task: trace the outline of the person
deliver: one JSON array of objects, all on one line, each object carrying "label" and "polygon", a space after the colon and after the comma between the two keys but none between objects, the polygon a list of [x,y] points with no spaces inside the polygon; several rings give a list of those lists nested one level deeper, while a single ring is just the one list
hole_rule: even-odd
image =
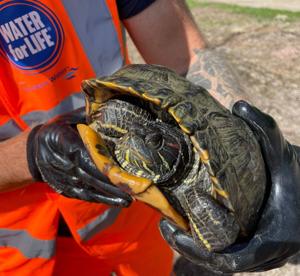
[{"label": "person", "polygon": [[74,128],[77,123],[85,121],[84,111],[78,108],[84,106],[84,98],[81,92],[80,83],[84,79],[111,74],[128,62],[124,25],[146,62],[166,65],[181,74],[188,74],[195,51],[205,48],[205,43],[184,2],[163,0],[119,0],[56,1],[44,0],[5,1],[0,2],[0,163],[0,275],[78,275],[84,273],[90,275],[169,275],[172,268],[172,251],[162,238],[157,225],[161,217],[158,212],[139,202],[132,202],[131,197],[109,183],[107,179],[96,170]]},{"label": "person", "polygon": [[212,51],[205,49],[206,44],[183,0],[145,0],[141,1],[127,0],[120,1],[109,0],[67,1],[55,2],[48,0],[5,1],[0,3],[0,93],[0,151],[1,155],[0,186],[0,259],[0,273],[6,275],[59,275],[71,273],[75,275],[85,273],[91,275],[166,275],[170,273],[172,258],[171,251],[161,238],[157,226],[160,216],[157,212],[138,202],[134,202],[126,193],[111,185],[107,179],[96,170],[79,137],[74,125],[85,120],[83,109],[78,109],[85,104],[80,89],[80,83],[82,79],[111,74],[129,61],[124,34],[124,26],[147,63],[161,64],[173,69],[178,73],[203,86],[226,107],[231,108],[237,100],[247,98],[227,64]]}]

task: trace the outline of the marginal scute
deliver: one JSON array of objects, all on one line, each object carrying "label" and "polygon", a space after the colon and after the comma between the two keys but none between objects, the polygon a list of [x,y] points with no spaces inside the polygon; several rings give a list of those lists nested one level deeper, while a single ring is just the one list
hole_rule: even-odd
[{"label": "marginal scute", "polygon": [[193,103],[189,101],[186,100],[178,103],[170,108],[169,111],[175,117],[178,122],[180,122],[180,126],[184,131],[184,129],[188,130],[186,132],[190,134],[193,134],[198,128],[198,121],[194,119],[197,115],[197,109]]},{"label": "marginal scute", "polygon": [[157,104],[155,105],[160,105],[161,102],[160,99],[153,97],[150,95],[146,93],[142,94],[142,97],[145,99],[150,101],[151,102]]}]

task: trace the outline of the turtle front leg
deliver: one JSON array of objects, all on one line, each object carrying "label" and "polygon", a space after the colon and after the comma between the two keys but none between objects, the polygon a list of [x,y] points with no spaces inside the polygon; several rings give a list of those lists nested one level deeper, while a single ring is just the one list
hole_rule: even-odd
[{"label": "turtle front leg", "polygon": [[183,191],[181,191],[181,195],[177,197],[181,204],[189,221],[191,231],[194,239],[200,246],[204,247],[209,251],[215,252],[223,250],[228,246],[234,243],[238,236],[240,228],[233,214],[225,207],[220,204],[208,194],[206,194],[202,191],[200,192],[194,186],[189,187]]}]

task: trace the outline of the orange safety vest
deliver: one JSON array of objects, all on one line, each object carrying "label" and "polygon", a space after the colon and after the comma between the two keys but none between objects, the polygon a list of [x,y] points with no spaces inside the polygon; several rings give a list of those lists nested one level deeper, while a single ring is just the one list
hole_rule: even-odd
[{"label": "orange safety vest", "polygon": [[[52,1],[20,0],[12,1],[0,1],[0,140],[11,138],[27,128],[44,122],[56,116],[84,105],[84,100],[80,88],[81,80],[99,75],[111,74],[127,62],[124,34],[118,15],[115,0],[73,0]],[[56,193],[45,183],[34,183],[24,188],[0,194],[0,275],[51,275],[54,269],[56,254],[55,249],[59,214],[61,213],[69,227],[76,242],[89,254],[107,262],[120,275],[168,275],[170,271],[172,255],[170,250],[159,234],[157,225],[160,215],[152,209],[135,201],[130,208],[113,208],[104,204],[97,204],[66,198]]]}]

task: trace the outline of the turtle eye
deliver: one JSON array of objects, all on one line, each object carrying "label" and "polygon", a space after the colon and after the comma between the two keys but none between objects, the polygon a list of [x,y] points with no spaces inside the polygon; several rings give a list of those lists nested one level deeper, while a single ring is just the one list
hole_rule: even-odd
[{"label": "turtle eye", "polygon": [[163,138],[161,134],[155,133],[150,133],[152,134],[148,134],[145,138],[145,141],[146,145],[150,146],[152,148],[157,149],[161,147],[163,140]]}]

